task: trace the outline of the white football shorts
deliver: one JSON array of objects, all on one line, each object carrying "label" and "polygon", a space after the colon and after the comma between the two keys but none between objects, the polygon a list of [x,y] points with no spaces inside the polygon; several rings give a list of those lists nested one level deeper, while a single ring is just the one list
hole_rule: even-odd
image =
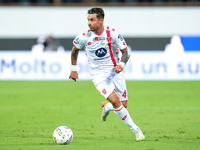
[{"label": "white football shorts", "polygon": [[127,96],[127,91],[126,84],[123,73],[124,72],[116,73],[114,69],[108,69],[110,70],[105,69],[107,70],[90,70],[90,74],[93,82],[97,89],[102,95],[106,100],[110,94],[115,90],[115,91],[119,97],[121,101],[124,101],[128,99]]}]

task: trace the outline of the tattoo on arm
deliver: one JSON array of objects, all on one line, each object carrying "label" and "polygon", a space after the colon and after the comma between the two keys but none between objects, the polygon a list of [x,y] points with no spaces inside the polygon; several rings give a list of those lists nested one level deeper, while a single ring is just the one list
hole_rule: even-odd
[{"label": "tattoo on arm", "polygon": [[77,65],[77,61],[79,49],[78,49],[74,46],[73,46],[71,54],[71,61],[72,65]]},{"label": "tattoo on arm", "polygon": [[129,50],[127,48],[123,50],[122,53],[121,62],[124,62],[126,64],[128,61],[130,57]]}]

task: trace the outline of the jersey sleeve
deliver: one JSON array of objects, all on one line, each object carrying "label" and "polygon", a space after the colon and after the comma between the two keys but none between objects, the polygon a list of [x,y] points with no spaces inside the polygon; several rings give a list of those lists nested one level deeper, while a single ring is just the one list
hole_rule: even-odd
[{"label": "jersey sleeve", "polygon": [[126,48],[127,48],[127,47],[126,43],[124,39],[116,29],[115,29],[112,31],[113,33],[115,43],[120,50],[122,50]]},{"label": "jersey sleeve", "polygon": [[81,34],[77,35],[73,41],[73,45],[78,49],[84,49],[85,45],[84,42],[85,35],[84,37],[85,34],[83,33],[79,33]]}]

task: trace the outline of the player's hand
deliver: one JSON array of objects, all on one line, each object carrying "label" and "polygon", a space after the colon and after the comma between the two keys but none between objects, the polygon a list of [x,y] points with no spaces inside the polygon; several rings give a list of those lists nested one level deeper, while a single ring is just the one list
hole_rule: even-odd
[{"label": "player's hand", "polygon": [[112,68],[116,70],[114,71],[117,73],[119,73],[123,71],[123,69],[122,65],[117,65],[114,67]]},{"label": "player's hand", "polygon": [[76,71],[71,71],[69,78],[70,79],[74,80],[76,83],[76,79],[80,79],[78,77],[78,72]]}]

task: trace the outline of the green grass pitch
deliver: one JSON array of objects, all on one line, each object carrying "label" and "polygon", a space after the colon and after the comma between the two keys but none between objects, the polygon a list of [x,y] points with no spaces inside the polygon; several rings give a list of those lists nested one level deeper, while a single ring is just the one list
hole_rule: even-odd
[{"label": "green grass pitch", "polygon": [[[142,130],[146,136],[146,140],[141,142],[136,142],[134,133],[111,111],[107,121],[103,122],[100,117],[101,111],[100,102],[105,99],[100,95],[91,81],[77,81],[76,83],[72,81],[0,81],[0,150],[91,150],[199,150],[200,146],[200,81],[127,81],[128,95],[129,99],[127,108],[133,120]],[[74,136],[72,143],[68,145],[58,145],[54,143],[52,136],[54,129],[63,125],[67,126],[72,129]]]}]

